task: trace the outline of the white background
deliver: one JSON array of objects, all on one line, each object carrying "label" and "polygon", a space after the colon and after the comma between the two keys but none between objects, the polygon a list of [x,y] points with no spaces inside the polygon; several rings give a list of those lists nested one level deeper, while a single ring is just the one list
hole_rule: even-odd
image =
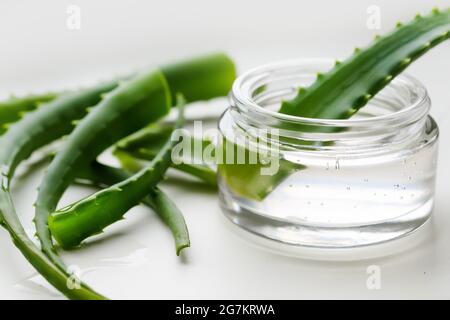
[{"label": "white background", "polygon": [[[398,21],[407,21],[418,12],[426,13],[434,6],[449,7],[450,1],[365,1],[287,1],[199,0],[179,1],[3,1],[0,5],[0,96],[72,87],[94,82],[146,66],[210,51],[225,50],[237,61],[240,72],[263,63],[288,58],[313,57],[344,57],[350,54],[355,46],[365,46],[376,33],[385,33]],[[170,193],[185,214],[193,245],[180,257],[175,256],[171,235],[149,209],[137,207],[128,212],[126,220],[108,229],[105,234],[83,248],[65,254],[68,263],[79,266],[83,272],[82,278],[99,291],[112,298],[289,298],[450,298],[450,211],[449,183],[450,139],[450,44],[446,43],[435,49],[415,63],[408,71],[425,84],[433,101],[433,113],[441,129],[440,151],[435,211],[431,223],[418,235],[377,252],[382,257],[352,261],[321,261],[288,257],[266,251],[237,235],[222,217],[215,192],[207,190],[194,183],[167,183],[162,187]],[[0,298],[61,298],[35,272],[12,244],[6,232],[0,229]],[[31,230],[32,204],[43,166],[17,180],[14,191],[18,209],[26,226]],[[69,30],[66,25],[67,15],[66,10],[69,3],[81,7],[81,30]],[[368,7],[374,4],[381,8],[381,30],[369,30],[366,25]],[[381,289],[369,290],[366,285],[369,265],[379,266],[381,273]],[[93,191],[75,186],[65,196],[62,202],[67,203]],[[353,258],[367,257],[375,253],[351,252]],[[218,101],[209,107],[225,108],[226,101]],[[317,253],[322,258],[343,258],[322,253]]]}]

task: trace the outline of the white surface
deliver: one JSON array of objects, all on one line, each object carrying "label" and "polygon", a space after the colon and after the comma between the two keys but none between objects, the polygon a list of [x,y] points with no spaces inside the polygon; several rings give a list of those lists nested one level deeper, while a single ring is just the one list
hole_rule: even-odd
[{"label": "white surface", "polygon": [[[99,291],[112,298],[368,298],[450,298],[450,231],[449,199],[450,175],[447,164],[450,160],[450,119],[448,115],[450,104],[450,46],[447,42],[422,58],[409,69],[409,73],[420,79],[428,89],[433,102],[433,112],[441,129],[441,139],[435,212],[431,224],[418,235],[397,245],[393,254],[389,248],[382,248],[378,258],[353,261],[323,261],[285,257],[259,248],[236,234],[222,217],[215,194],[191,183],[165,183],[164,188],[173,197],[185,215],[190,231],[192,246],[179,257],[175,256],[171,235],[150,210],[139,207],[131,210],[124,221],[108,229],[106,234],[81,250],[64,253],[68,263],[79,266],[83,270],[82,278]],[[381,34],[391,28],[397,20],[407,21],[417,12],[427,12],[434,6],[449,7],[450,1],[220,1],[73,1],[2,1],[0,5],[0,94],[36,92],[89,83],[147,65],[222,48],[235,58],[241,71],[266,62],[288,58],[311,57],[346,57],[355,47],[368,43],[376,31],[366,28],[367,7],[373,4],[381,6]],[[12,244],[6,231],[0,230],[0,298],[61,298],[35,272]],[[32,204],[43,166],[17,180],[14,196],[25,224],[31,229]],[[81,7],[81,30],[71,30],[66,27],[66,8],[70,3]],[[369,290],[366,284],[370,264],[381,268],[381,289]],[[93,191],[75,186],[64,197],[65,204]],[[362,258],[366,253],[351,253]],[[320,259],[327,258],[323,254],[315,255]],[[226,102],[217,101],[223,107]]]}]

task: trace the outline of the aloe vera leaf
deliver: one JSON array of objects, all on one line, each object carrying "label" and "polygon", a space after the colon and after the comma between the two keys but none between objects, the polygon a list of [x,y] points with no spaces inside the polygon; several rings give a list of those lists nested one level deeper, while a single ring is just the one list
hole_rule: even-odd
[{"label": "aloe vera leaf", "polygon": [[185,248],[190,247],[190,241],[187,227],[183,216],[180,210],[172,200],[159,188],[156,187],[150,191],[150,196],[143,198],[143,202],[152,207],[156,211],[158,215],[170,229],[174,237],[175,241],[176,253],[178,257],[181,251]]},{"label": "aloe vera leaf", "polygon": [[[176,254],[179,255],[181,250],[190,246],[190,240],[187,226],[183,215],[174,202],[161,190],[156,186],[148,195],[141,200],[142,203],[151,208],[156,212],[158,216],[170,230],[174,238],[175,244]],[[111,167],[94,161],[86,170],[79,171],[76,179],[82,183],[86,183],[87,180],[90,184],[102,187],[108,187],[130,178],[131,175],[122,169]],[[135,165],[142,169],[141,165],[137,164]]]},{"label": "aloe vera leaf", "polygon": [[31,111],[35,109],[41,104],[48,102],[54,99],[57,95],[53,93],[44,93],[46,94],[34,95],[30,95],[22,97],[13,97],[5,101],[0,101],[0,134],[3,134],[6,129],[8,125],[21,119],[25,113]]},{"label": "aloe vera leaf", "polygon": [[[209,167],[205,165],[199,164],[192,164],[183,162],[178,164],[171,163],[171,167],[175,169],[188,174],[199,179],[204,183],[211,187],[216,188],[217,184],[216,172]],[[138,151],[126,151],[119,149],[115,150],[114,154],[119,161],[124,167],[128,167],[133,173],[133,166],[127,165],[128,162],[126,158],[129,157],[133,157],[142,160],[153,160],[155,156],[153,150],[149,150],[141,147]]]},{"label": "aloe vera leaf", "polygon": [[[165,172],[170,165],[172,149],[177,142],[169,139],[155,158],[151,161],[149,165],[127,179],[111,186],[59,210],[52,213],[48,218],[48,225],[53,236],[61,247],[66,248],[77,246],[85,239],[91,236],[102,232],[104,228],[121,219],[126,212],[132,207],[138,204],[156,185],[164,176]],[[180,128],[183,124],[184,119],[183,112],[185,102],[183,98],[179,97],[178,101],[179,114],[177,123],[175,128]]]},{"label": "aloe vera leaf", "polygon": [[[106,148],[125,136],[149,123],[152,119],[148,118],[150,111],[145,105],[147,101],[150,105],[159,106],[163,105],[157,101],[156,97],[151,98],[151,92],[144,90],[140,93],[148,95],[146,100],[135,105],[131,103],[138,95],[134,92],[122,87],[123,90],[118,93],[126,99],[117,97],[116,104],[117,109],[103,106],[99,107],[110,103],[105,102],[101,103],[92,110],[86,118],[82,119],[63,147],[51,163],[45,176],[40,185],[36,207],[35,219],[37,235],[41,242],[42,249],[54,262],[64,268],[64,265],[54,249],[47,223],[47,218],[55,209],[63,193],[74,179],[76,171],[92,162],[98,154]],[[202,70],[198,83],[194,76],[199,74],[194,67],[190,67],[188,62],[181,64],[178,74],[176,68],[170,68],[170,82],[168,86],[182,89],[177,83],[178,77],[183,78],[188,77],[191,85],[186,87],[186,91],[180,93],[204,99],[211,97],[211,90],[216,90],[218,86],[224,86],[221,91],[228,91],[232,83],[231,79],[225,82],[221,78],[221,71],[228,72],[230,68],[222,68],[220,64],[230,65],[230,60],[223,54],[220,58],[212,59],[206,64],[199,64],[198,59],[193,59],[193,64]],[[164,95],[166,100],[170,101],[170,94],[166,86],[161,83],[159,88],[160,98]],[[205,86],[205,77],[209,76],[211,82],[220,83],[213,86]],[[161,81],[166,78],[158,72]],[[192,72],[191,76],[185,75],[187,71]],[[205,65],[209,66],[209,73]],[[146,75],[152,77],[151,72]]]},{"label": "aloe vera leaf", "polygon": [[[167,139],[171,134],[174,126],[164,124],[156,124],[146,127],[123,139],[116,144],[113,153],[123,165],[127,166],[127,162],[126,158],[131,156],[143,160],[152,160],[158,152]],[[208,166],[204,164],[194,164],[194,159],[201,160],[202,154],[199,155],[193,154],[189,163],[184,162],[180,163],[172,163],[170,167],[186,173],[198,178],[210,186],[215,188],[217,187],[216,172]],[[193,137],[189,137],[191,146],[197,144],[201,146],[199,151],[203,153],[204,148],[211,144],[210,141],[198,139]],[[132,164],[131,171],[135,171]]]},{"label": "aloe vera leaf", "polygon": [[[200,165],[184,163],[178,164],[172,164],[173,168],[197,178],[207,185],[212,188],[217,188],[217,173],[209,167],[205,165]],[[145,153],[140,152],[137,156],[151,161],[152,157],[146,157]]]},{"label": "aloe vera leaf", "polygon": [[[173,129],[173,125],[165,123],[156,123],[143,128],[128,136],[119,141],[115,146],[113,152],[116,150],[121,150],[133,152],[141,149],[145,149],[148,157],[156,155],[161,147],[172,133]],[[210,146],[211,141],[205,139],[201,139],[187,134],[185,138],[189,138],[192,152],[191,156],[192,160],[201,161],[203,157],[203,153],[206,147]],[[198,146],[199,146],[198,150],[195,150],[194,146]],[[195,153],[200,151],[200,154]]]},{"label": "aloe vera leaf", "polygon": [[283,163],[281,160],[278,173],[274,175],[261,175],[261,169],[265,167],[265,165],[259,164],[219,164],[218,169],[220,174],[220,178],[224,180],[227,186],[237,195],[250,199],[261,201],[269,194],[285,179],[296,169],[301,170],[295,167],[288,162]]},{"label": "aloe vera leaf", "polygon": [[[125,169],[130,172],[138,172],[142,167],[136,159],[147,160],[152,160],[154,158],[170,136],[173,130],[173,125],[169,125],[165,123],[158,123],[146,127],[126,137],[118,142],[113,149],[113,153]],[[216,172],[206,165],[200,164],[181,163],[177,164],[171,163],[171,167],[187,173],[200,179],[212,187],[217,187]],[[197,142],[201,147],[201,151],[212,142],[209,141],[190,137],[192,146]],[[192,162],[196,156],[194,153]]]},{"label": "aloe vera leaf", "polygon": [[86,113],[86,108],[96,104],[100,99],[101,94],[114,88],[118,83],[112,82],[99,85],[93,88],[64,94],[50,102],[46,103],[45,107],[29,112],[19,121],[11,125],[0,139],[0,163],[1,171],[0,208],[2,224],[9,233],[15,244],[24,256],[45,279],[68,298],[75,299],[104,299],[104,297],[91,289],[85,284],[80,281],[80,286],[69,290],[68,282],[76,279],[51,261],[41,251],[28,237],[21,224],[13,203],[10,192],[10,186],[16,167],[35,150],[49,143],[70,132],[73,128],[72,120],[82,118]]},{"label": "aloe vera leaf", "polygon": [[[392,32],[382,37],[377,37],[373,43],[365,49],[356,49],[354,55],[342,62],[337,61],[335,67],[326,74],[318,74],[317,79],[309,88],[300,88],[297,97],[290,101],[283,102],[279,112],[302,117],[338,119],[349,118],[368,102],[371,98],[414,61],[429,50],[450,37],[450,8],[440,11],[436,9],[427,16],[417,15],[415,19],[409,23],[404,25],[399,24]],[[233,165],[225,164],[218,166],[222,178],[226,180],[229,188],[237,195],[256,200],[261,201],[297,168],[280,159],[280,172],[272,176],[260,176],[257,170],[251,170],[252,166],[243,165],[239,168]],[[315,131],[315,127],[297,126],[289,129]],[[245,181],[255,181],[255,183],[245,183]]]},{"label": "aloe vera leaf", "polygon": [[[220,145],[223,155],[223,162],[218,164],[218,168],[219,176],[225,183],[236,195],[250,199],[261,201],[278,185],[295,170],[300,170],[305,167],[298,164],[294,164],[283,159],[273,154],[268,157],[260,152],[254,150],[250,150],[246,147],[238,145],[224,138]],[[272,175],[266,174],[262,174],[263,170],[268,168],[268,164],[262,160],[267,159],[278,161],[278,170]],[[229,148],[233,148],[231,161],[227,161],[227,153],[231,152]],[[244,154],[245,163],[239,163],[239,154]],[[250,159],[257,159],[251,163]]]},{"label": "aloe vera leaf", "polygon": [[172,64],[162,66],[161,71],[165,76],[169,85],[172,96],[172,100],[175,101],[175,96],[178,92],[183,94],[187,102],[199,101],[227,95],[236,77],[236,69],[234,64],[230,57],[223,53],[216,53],[187,60]]},{"label": "aloe vera leaf", "polygon": [[41,247],[51,260],[63,268],[64,266],[53,247],[47,224],[48,214],[54,210],[62,194],[74,179],[76,171],[92,162],[102,151],[118,140],[150,122],[158,119],[168,113],[171,105],[169,90],[165,78],[159,70],[153,70],[139,75],[127,81],[120,83],[115,89],[103,96],[101,101],[78,123],[50,164],[38,190],[38,197],[35,205],[36,209],[35,220],[37,235],[41,243]]},{"label": "aloe vera leaf", "polygon": [[319,74],[316,81],[309,88],[301,88],[297,96],[293,100],[283,102],[280,109],[281,113],[305,117],[316,118],[343,119],[349,118],[368,102],[374,95],[391,82],[393,78],[407,68],[411,63],[437,45],[450,38],[450,8],[441,11],[434,9],[428,16],[417,15],[415,19],[404,25],[399,23],[393,31],[381,37],[377,37],[371,45],[364,49],[355,49],[354,54],[343,62],[337,62],[335,67],[330,71],[324,74]]}]

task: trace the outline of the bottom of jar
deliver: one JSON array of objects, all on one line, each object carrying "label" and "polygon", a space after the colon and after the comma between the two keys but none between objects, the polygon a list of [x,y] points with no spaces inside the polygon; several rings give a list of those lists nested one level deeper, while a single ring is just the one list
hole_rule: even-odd
[{"label": "bottom of jar", "polygon": [[316,225],[312,226],[295,222],[282,221],[265,216],[251,211],[243,206],[230,194],[225,190],[220,190],[220,202],[222,210],[226,217],[235,225],[255,235],[293,247],[303,247],[334,249],[354,248],[374,245],[388,242],[408,235],[420,228],[429,218],[432,212],[434,199],[430,199],[422,205],[414,210],[399,217],[377,223],[366,225],[359,225],[347,227],[333,227]]}]

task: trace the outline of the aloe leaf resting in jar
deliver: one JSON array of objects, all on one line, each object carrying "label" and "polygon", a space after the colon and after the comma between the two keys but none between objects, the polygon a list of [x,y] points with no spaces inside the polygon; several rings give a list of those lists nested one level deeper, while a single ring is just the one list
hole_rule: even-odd
[{"label": "aloe leaf resting in jar", "polygon": [[[296,97],[289,101],[283,101],[278,112],[299,117],[326,119],[348,119],[369,102],[372,97],[391,82],[396,76],[404,70],[415,60],[435,46],[450,38],[450,9],[440,11],[436,9],[426,16],[417,15],[414,20],[406,24],[398,23],[393,31],[382,37],[378,36],[371,45],[364,49],[356,49],[353,55],[343,62],[337,61],[334,67],[328,73],[318,74],[315,82],[307,88],[300,88]],[[221,175],[233,192],[243,197],[260,201],[264,199],[279,184],[295,170],[300,170],[302,166],[295,166],[281,159],[279,172],[271,176],[261,176],[260,171],[265,165],[259,163],[248,165],[224,164],[218,166]],[[292,128],[284,128],[296,130],[314,131],[314,127],[296,125]]]}]

